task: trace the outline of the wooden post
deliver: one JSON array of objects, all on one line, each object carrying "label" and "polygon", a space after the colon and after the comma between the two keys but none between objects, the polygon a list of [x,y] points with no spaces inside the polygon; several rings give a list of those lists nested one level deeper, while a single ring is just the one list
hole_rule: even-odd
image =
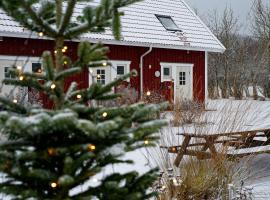
[{"label": "wooden post", "polygon": [[174,162],[174,165],[177,167],[179,167],[181,161],[185,153],[191,139],[191,136],[183,136],[185,137],[182,145],[180,149]]}]

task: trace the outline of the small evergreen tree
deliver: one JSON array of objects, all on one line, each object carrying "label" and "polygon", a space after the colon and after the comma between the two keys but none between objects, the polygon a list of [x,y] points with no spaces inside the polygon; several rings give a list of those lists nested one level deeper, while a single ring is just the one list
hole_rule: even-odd
[{"label": "small evergreen tree", "polygon": [[[147,199],[155,195],[147,190],[155,178],[154,170],[140,176],[137,172],[123,173],[113,173],[102,179],[97,186],[86,185],[86,182],[102,171],[107,166],[120,163],[131,163],[132,161],[121,158],[126,152],[133,151],[146,145],[154,145],[156,139],[155,132],[166,123],[161,120],[155,120],[155,115],[164,105],[144,105],[139,103],[133,105],[117,107],[108,107],[96,106],[96,101],[106,101],[119,97],[111,92],[112,88],[131,75],[126,75],[105,86],[96,83],[85,89],[78,89],[75,81],[70,85],[67,91],[63,90],[65,79],[71,76],[82,72],[90,67],[101,66],[106,59],[107,48],[99,44],[91,44],[87,42],[82,42],[78,45],[77,60],[72,60],[64,55],[65,41],[80,37],[83,33],[92,32],[103,32],[106,27],[111,27],[116,40],[120,38],[120,17],[122,13],[117,10],[138,0],[102,0],[97,7],[87,6],[88,0],[0,0],[0,7],[14,19],[29,30],[55,40],[55,52],[44,52],[42,56],[43,73],[30,73],[16,68],[10,72],[16,75],[16,79],[5,79],[3,83],[23,87],[29,87],[47,95],[54,103],[53,109],[49,110],[39,107],[22,105],[3,97],[0,98],[1,106],[6,109],[0,113],[0,122],[1,134],[5,135],[8,140],[0,142],[0,171],[6,178],[0,182],[0,193],[11,195],[12,199],[63,200],[73,199],[132,200]],[[75,21],[73,17],[73,11],[79,2],[85,2],[85,7]],[[71,195],[70,190],[82,185],[86,186],[84,190]]]}]

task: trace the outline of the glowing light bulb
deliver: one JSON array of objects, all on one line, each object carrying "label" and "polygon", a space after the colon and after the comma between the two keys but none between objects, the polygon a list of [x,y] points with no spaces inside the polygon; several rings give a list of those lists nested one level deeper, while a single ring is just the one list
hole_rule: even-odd
[{"label": "glowing light bulb", "polygon": [[67,65],[69,63],[66,61],[64,61],[64,64]]},{"label": "glowing light bulb", "polygon": [[77,99],[81,99],[82,97],[83,96],[79,94],[75,97],[77,97]]},{"label": "glowing light bulb", "polygon": [[147,145],[149,144],[149,140],[144,140],[144,144]]},{"label": "glowing light bulb", "polygon": [[22,70],[22,66],[17,66],[17,68],[16,66],[17,70],[21,71]]},{"label": "glowing light bulb", "polygon": [[57,183],[53,182],[49,185],[53,188],[56,188],[57,187]]},{"label": "glowing light bulb", "polygon": [[38,33],[39,37],[43,37],[44,35],[44,33],[42,32],[40,32]]},{"label": "glowing light bulb", "polygon": [[162,187],[163,190],[167,188],[166,187],[164,184]]},{"label": "glowing light bulb", "polygon": [[17,99],[13,99],[13,103],[18,103],[18,100]]},{"label": "glowing light bulb", "polygon": [[56,87],[55,83],[54,85],[53,83],[51,86],[51,89],[55,89]]},{"label": "glowing light bulb", "polygon": [[64,46],[63,49],[67,50],[69,48],[66,46]]},{"label": "glowing light bulb", "polygon": [[65,53],[66,51],[66,49],[62,49],[62,52]]},{"label": "glowing light bulb", "polygon": [[102,115],[104,118],[108,116],[108,113],[106,112],[105,111]]},{"label": "glowing light bulb", "polygon": [[57,54],[57,50],[56,51],[55,49],[54,54]]},{"label": "glowing light bulb", "polygon": [[100,79],[102,77],[99,75],[97,75],[97,78]]},{"label": "glowing light bulb", "polygon": [[102,64],[103,66],[107,66],[107,62],[103,62]]},{"label": "glowing light bulb", "polygon": [[172,152],[177,152],[177,148],[176,147],[172,147]]},{"label": "glowing light bulb", "polygon": [[19,78],[20,81],[23,81],[24,79],[23,75],[22,77],[21,75]]},{"label": "glowing light bulb", "polygon": [[149,96],[151,95],[151,92],[149,91],[147,91],[146,95]]},{"label": "glowing light bulb", "polygon": [[92,144],[89,144],[88,147],[89,150],[92,151],[96,150],[96,146]]},{"label": "glowing light bulb", "polygon": [[56,155],[56,150],[54,148],[50,148],[48,149],[48,153],[51,157],[52,156]]}]

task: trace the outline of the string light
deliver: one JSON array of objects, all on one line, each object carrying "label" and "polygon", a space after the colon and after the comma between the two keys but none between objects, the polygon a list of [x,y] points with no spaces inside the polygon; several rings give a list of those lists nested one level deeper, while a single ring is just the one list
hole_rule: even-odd
[{"label": "string light", "polygon": [[149,140],[144,140],[144,144],[147,145],[149,144]]},{"label": "string light", "polygon": [[55,83],[54,85],[53,83],[51,86],[51,89],[55,89],[56,87]]},{"label": "string light", "polygon": [[19,79],[21,81],[25,80],[24,79],[24,76],[20,76]]},{"label": "string light", "polygon": [[57,54],[57,50],[55,50],[54,53]]},{"label": "string light", "polygon": [[177,153],[177,148],[175,147],[171,147],[171,152],[175,153],[176,151]]},{"label": "string light", "polygon": [[57,187],[57,183],[53,182],[49,185],[53,188],[56,188]]},{"label": "string light", "polygon": [[107,62],[103,62],[102,64],[103,66],[107,66]]},{"label": "string light", "polygon": [[97,78],[100,79],[102,77],[99,75],[97,75]]},{"label": "string light", "polygon": [[66,51],[66,49],[62,49],[62,52],[65,53]]},{"label": "string light", "polygon": [[90,151],[95,151],[96,150],[96,146],[92,144],[90,144],[89,143],[88,148]]},{"label": "string light", "polygon": [[51,157],[52,156],[56,155],[56,150],[54,148],[50,148],[48,149],[48,153]]},{"label": "string light", "polygon": [[13,99],[13,103],[18,103],[18,100],[17,99]]},{"label": "string light", "polygon": [[67,50],[69,48],[66,46],[65,45],[63,49]]},{"label": "string light", "polygon": [[22,70],[22,66],[17,66],[17,68],[16,66],[17,70],[21,71]]},{"label": "string light", "polygon": [[109,113],[105,112],[101,115],[105,118],[109,115],[107,114]]},{"label": "string light", "polygon": [[39,37],[43,37],[44,35],[44,33],[42,32],[40,32],[38,33]]},{"label": "string light", "polygon": [[164,184],[162,187],[163,190],[167,188],[166,187]]},{"label": "string light", "polygon": [[66,61],[64,61],[64,64],[67,65],[69,63]]},{"label": "string light", "polygon": [[82,97],[83,96],[79,94],[75,97],[77,97],[77,99],[81,99]]},{"label": "string light", "polygon": [[147,91],[146,95],[149,96],[151,95],[151,92],[149,91]]}]

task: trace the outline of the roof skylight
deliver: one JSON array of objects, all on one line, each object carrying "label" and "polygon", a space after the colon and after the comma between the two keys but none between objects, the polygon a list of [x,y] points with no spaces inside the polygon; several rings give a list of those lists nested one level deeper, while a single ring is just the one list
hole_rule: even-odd
[{"label": "roof skylight", "polygon": [[164,27],[168,30],[171,31],[180,31],[179,27],[176,24],[172,18],[172,17],[169,16],[157,15],[156,16]]}]

